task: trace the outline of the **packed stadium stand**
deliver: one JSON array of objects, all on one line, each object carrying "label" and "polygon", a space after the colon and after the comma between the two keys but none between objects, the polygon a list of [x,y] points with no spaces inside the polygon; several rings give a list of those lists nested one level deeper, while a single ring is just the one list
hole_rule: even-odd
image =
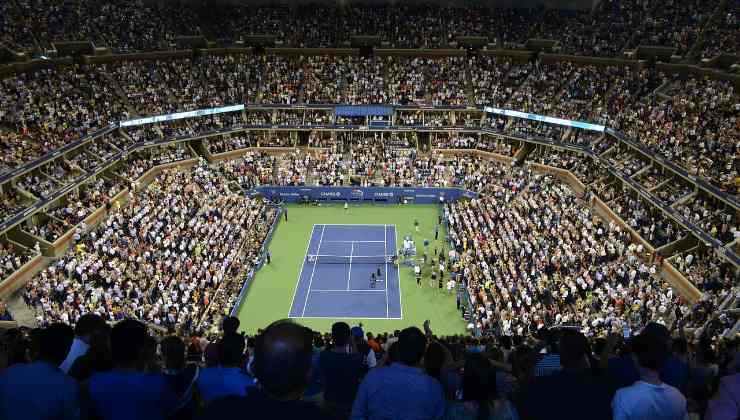
[{"label": "packed stadium stand", "polygon": [[486,2],[241,1],[8,0],[0,2],[0,419],[204,419],[208,418],[407,419],[739,419],[740,415],[740,40],[739,0],[633,0]]}]

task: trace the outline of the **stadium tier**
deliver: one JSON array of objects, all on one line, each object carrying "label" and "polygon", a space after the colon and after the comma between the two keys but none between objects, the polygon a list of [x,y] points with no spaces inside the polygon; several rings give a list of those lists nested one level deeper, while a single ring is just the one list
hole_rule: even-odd
[{"label": "stadium tier", "polygon": [[515,8],[471,2],[330,2],[214,2],[10,0],[0,6],[0,419],[189,419],[222,417],[336,419],[731,419],[740,416],[736,397],[740,371],[740,116],[737,0],[600,0],[588,5],[528,0]]}]

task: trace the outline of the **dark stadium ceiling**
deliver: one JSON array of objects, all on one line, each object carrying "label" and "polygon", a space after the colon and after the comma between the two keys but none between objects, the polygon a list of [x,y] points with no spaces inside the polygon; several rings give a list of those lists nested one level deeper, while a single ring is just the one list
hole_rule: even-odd
[{"label": "dark stadium ceiling", "polygon": [[304,5],[321,3],[327,5],[350,6],[356,4],[362,5],[401,4],[407,5],[414,4],[430,4],[461,6],[484,6],[514,8],[540,8],[579,9],[583,10],[593,8],[600,0],[148,0],[152,2],[176,2],[192,4],[223,4],[246,5]]}]

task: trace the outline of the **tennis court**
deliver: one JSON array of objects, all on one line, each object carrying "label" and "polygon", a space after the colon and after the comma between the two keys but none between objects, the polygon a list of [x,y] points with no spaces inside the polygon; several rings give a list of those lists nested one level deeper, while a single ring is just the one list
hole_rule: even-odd
[{"label": "tennis court", "polygon": [[[315,224],[312,229],[297,284],[294,293],[289,314],[290,318],[330,318],[401,319],[402,315],[399,276],[398,268],[389,260],[396,250],[396,229],[394,225]],[[373,272],[377,281],[371,282]]]}]

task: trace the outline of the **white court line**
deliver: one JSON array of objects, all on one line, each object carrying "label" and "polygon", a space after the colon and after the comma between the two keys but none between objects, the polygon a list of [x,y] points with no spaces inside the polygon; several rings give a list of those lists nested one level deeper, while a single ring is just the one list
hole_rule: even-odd
[{"label": "white court line", "polygon": [[349,258],[349,268],[348,272],[347,289],[345,290],[349,291],[350,289],[351,274],[352,264],[352,256],[354,248],[354,241],[351,241],[351,250]]},{"label": "white court line", "polygon": [[[387,249],[387,232],[388,226],[384,224],[384,255],[388,256]],[[388,294],[387,281],[386,284],[385,290],[386,312],[386,317],[390,316],[389,315],[389,309]],[[387,259],[386,257],[386,261],[384,264],[384,274],[387,280],[388,277],[388,268]]]},{"label": "white court line", "polygon": [[344,223],[346,224],[324,224],[322,225],[329,226],[385,226],[382,224],[348,224]]},{"label": "white court line", "polygon": [[291,304],[290,304],[288,317],[290,317],[290,313],[292,310],[296,294],[299,286],[302,273],[307,259],[310,246],[316,226],[315,223],[312,228],[311,233],[309,237],[309,241],[307,241],[307,245],[306,250],[299,274],[299,278],[297,282],[295,287],[293,296],[291,300]]},{"label": "white court line", "polygon": [[386,291],[382,289],[353,289],[349,290],[341,289],[314,289],[310,291],[313,292],[382,292]]},{"label": "white court line", "polygon": [[[397,282],[399,301],[400,314],[400,318],[393,318],[396,319],[403,319],[402,291],[402,288],[400,282],[400,264],[396,264],[397,272]],[[398,235],[398,231],[395,224],[391,226],[393,226],[394,232],[394,253],[396,252]],[[387,284],[386,287],[387,289]]]},{"label": "white court line", "polygon": [[382,320],[399,320],[403,318],[395,317],[370,317],[358,316],[354,317],[342,316],[302,316],[300,317],[295,317],[293,318],[308,319],[335,319],[358,320],[363,319]]},{"label": "white court line", "polygon": [[[314,263],[312,271],[309,282],[308,291],[306,294],[306,296],[303,307],[302,314],[301,316],[305,315],[305,312],[307,303],[311,290],[312,283],[317,263],[317,260],[314,260]],[[325,227],[326,226],[322,226],[322,229],[318,247],[317,252],[320,252],[320,249],[323,238]]]},{"label": "white court line", "polygon": [[[343,255],[325,254],[319,255],[309,254],[313,258],[319,259],[323,257],[350,258],[350,257],[354,259],[361,258],[369,258],[384,257],[381,255]],[[367,262],[358,262],[361,264],[374,264],[378,265],[381,263]],[[355,264],[359,263],[355,260]],[[345,264],[343,262],[339,264]],[[331,264],[329,263],[323,263],[326,264]]]},{"label": "white court line", "polygon": [[348,243],[352,242],[365,243],[381,243],[384,241],[374,240],[359,240],[355,241],[349,240],[327,240],[323,242],[332,243]]}]

